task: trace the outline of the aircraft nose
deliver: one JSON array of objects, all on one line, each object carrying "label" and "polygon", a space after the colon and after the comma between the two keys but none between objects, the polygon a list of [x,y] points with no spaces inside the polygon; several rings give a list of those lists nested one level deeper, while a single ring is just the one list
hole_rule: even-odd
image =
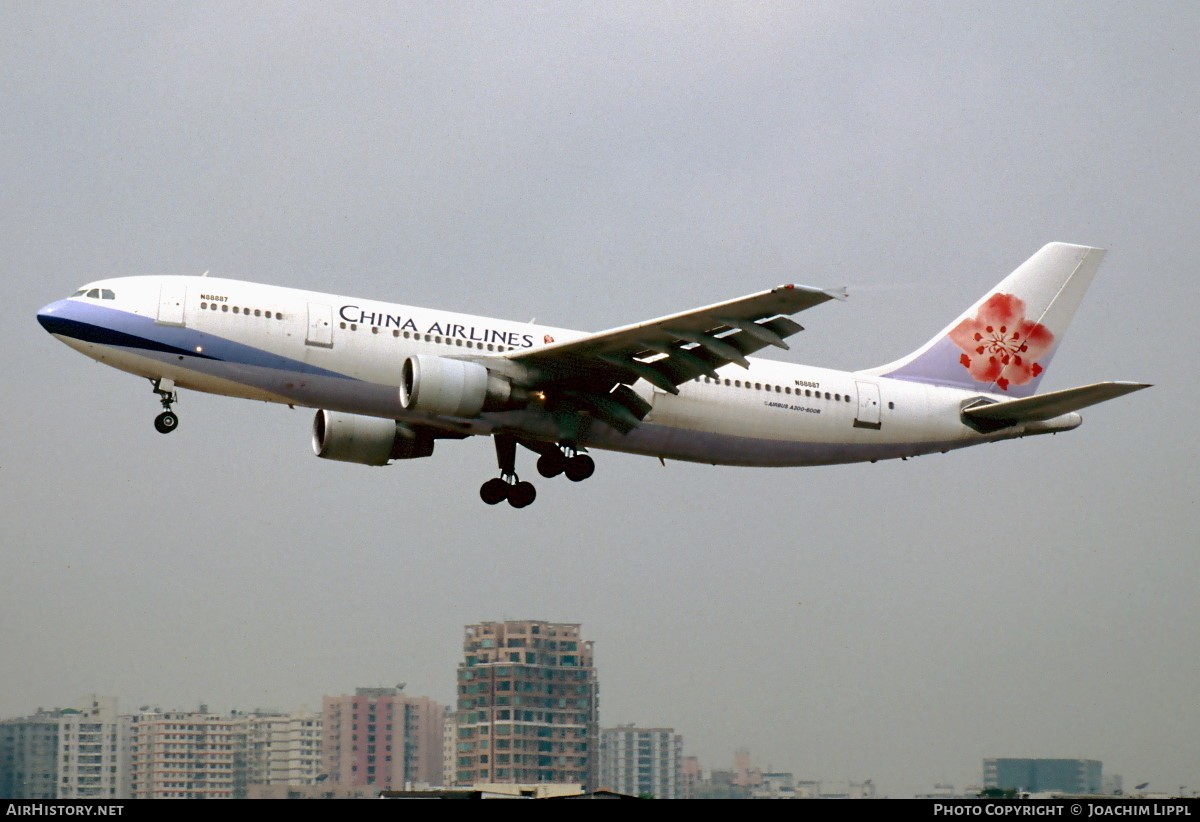
[{"label": "aircraft nose", "polygon": [[55,333],[56,329],[61,326],[61,316],[63,312],[63,307],[70,301],[64,300],[58,300],[41,308],[37,314],[37,319],[44,329],[51,333]]}]

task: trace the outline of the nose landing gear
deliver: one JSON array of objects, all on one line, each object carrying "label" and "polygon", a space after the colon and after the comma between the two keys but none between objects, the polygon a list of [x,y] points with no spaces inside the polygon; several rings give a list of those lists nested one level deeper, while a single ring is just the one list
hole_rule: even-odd
[{"label": "nose landing gear", "polygon": [[166,378],[151,380],[153,387],[153,392],[159,396],[164,411],[157,416],[154,421],[154,427],[160,433],[165,434],[170,433],[178,427],[179,419],[172,409],[172,405],[178,399],[177,394],[174,390],[174,382]]}]

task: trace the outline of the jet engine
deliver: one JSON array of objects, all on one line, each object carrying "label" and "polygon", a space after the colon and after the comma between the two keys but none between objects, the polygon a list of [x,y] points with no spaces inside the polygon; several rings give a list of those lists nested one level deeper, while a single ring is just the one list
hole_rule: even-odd
[{"label": "jet engine", "polygon": [[312,442],[314,453],[320,458],[377,466],[389,465],[392,460],[428,457],[433,454],[434,439],[394,420],[319,410],[314,417]]},{"label": "jet engine", "polygon": [[496,410],[520,404],[524,397],[524,392],[478,363],[429,355],[414,355],[404,361],[399,392],[401,404],[406,410],[441,415],[466,418],[476,417],[482,410]]}]

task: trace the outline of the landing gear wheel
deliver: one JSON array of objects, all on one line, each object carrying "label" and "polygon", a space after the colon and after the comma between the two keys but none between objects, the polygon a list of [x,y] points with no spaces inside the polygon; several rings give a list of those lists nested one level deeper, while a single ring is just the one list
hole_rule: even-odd
[{"label": "landing gear wheel", "polygon": [[160,433],[165,434],[170,433],[176,429],[179,423],[177,415],[171,411],[164,411],[155,418],[154,423],[155,429]]},{"label": "landing gear wheel", "polygon": [[585,454],[578,454],[566,462],[564,472],[568,479],[574,482],[578,482],[589,478],[594,472],[595,468],[595,464],[592,458]]},{"label": "landing gear wheel", "polygon": [[487,505],[495,505],[509,497],[509,484],[500,478],[494,478],[483,483],[480,489],[480,497]]},{"label": "landing gear wheel", "polygon": [[536,496],[536,491],[533,485],[526,481],[521,481],[509,487],[508,492],[508,500],[510,505],[515,508],[522,508],[527,506],[535,500]]},{"label": "landing gear wheel", "polygon": [[567,463],[566,457],[557,452],[548,452],[541,455],[537,461],[537,470],[543,477],[552,478],[560,474],[565,470]]}]

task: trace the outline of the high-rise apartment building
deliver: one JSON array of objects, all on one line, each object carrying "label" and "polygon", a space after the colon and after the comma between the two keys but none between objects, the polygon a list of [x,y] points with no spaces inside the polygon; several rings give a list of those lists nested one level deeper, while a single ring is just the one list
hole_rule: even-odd
[{"label": "high-rise apartment building", "polygon": [[11,799],[57,799],[57,762],[59,738],[59,711],[39,711],[31,716],[0,721],[0,797]]},{"label": "high-rise apartment building", "polygon": [[126,743],[128,720],[117,715],[116,698],[90,696],[76,707],[37,712],[34,716],[0,721],[0,797],[15,799],[128,799]]},{"label": "high-rise apartment building", "polygon": [[600,745],[600,787],[625,794],[665,799],[681,798],[680,788],[682,763],[682,737],[669,728],[639,728],[633,725],[602,729]]},{"label": "high-rise apartment building", "polygon": [[241,750],[234,718],[211,714],[202,706],[198,712],[169,712],[145,711],[132,717],[129,734],[130,797],[135,799],[234,799],[235,781],[235,757]]},{"label": "high-rise apartment building", "polygon": [[239,775],[239,797],[245,794],[251,785],[268,786],[286,785],[291,786],[313,785],[322,772],[322,722],[320,714],[303,711],[289,714],[256,711],[237,715],[234,723],[243,752],[239,759],[244,761],[244,773]]},{"label": "high-rise apartment building", "polygon": [[457,669],[458,701],[456,783],[579,783],[592,790],[598,786],[599,763],[598,686],[591,642],[580,640],[580,625],[532,621],[505,621],[465,626],[464,659]]},{"label": "high-rise apartment building", "polygon": [[358,688],[354,695],[326,696],[323,700],[324,748],[324,771],[336,785],[378,785],[381,789],[402,790],[409,784],[439,785],[443,783],[443,707],[426,697],[409,697],[398,688]]},{"label": "high-rise apartment building", "polygon": [[118,715],[116,698],[91,696],[76,708],[60,711],[58,742],[58,799],[109,799],[128,798],[128,763],[127,742],[129,719]]}]

